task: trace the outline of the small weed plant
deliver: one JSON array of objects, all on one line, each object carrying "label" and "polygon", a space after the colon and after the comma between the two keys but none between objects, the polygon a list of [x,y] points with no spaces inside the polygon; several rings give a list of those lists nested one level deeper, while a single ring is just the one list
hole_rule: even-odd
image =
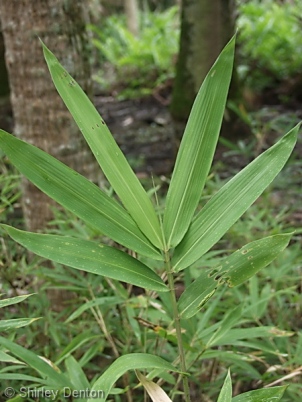
[{"label": "small weed plant", "polygon": [[[119,357],[101,374],[89,382],[79,363],[71,354],[67,354],[65,373],[10,339],[0,336],[0,342],[5,352],[9,351],[39,374],[32,381],[47,390],[56,389],[59,395],[67,386],[71,390],[90,390],[82,399],[89,402],[97,400],[104,401],[115,391],[114,384],[131,369],[153,401],[172,401],[160,384],[153,381],[154,377],[173,383],[174,396],[178,393],[185,402],[191,401],[190,374],[199,358],[212,347],[222,345],[226,337],[231,344],[241,330],[230,330],[242,315],[242,306],[230,306],[214,325],[209,322],[209,311],[215,311],[219,298],[212,299],[214,294],[231,292],[273,261],[280,252],[285,249],[291,239],[292,233],[277,234],[249,242],[236,251],[225,256],[209,269],[201,268],[208,252],[253,203],[273,180],[286,163],[296,143],[299,125],[292,129],[274,145],[259,156],[229,181],[197,212],[198,206],[210,168],[218,139],[232,73],[235,41],[234,37],[226,46],[209,72],[196,98],[182,139],[168,191],[163,214],[156,213],[156,207],[132,170],[105,123],[82,90],[49,50],[43,45],[44,54],[55,86],[79,127],[119,200],[114,199],[79,174],[39,149],[18,139],[2,130],[0,132],[0,147],[22,174],[48,195],[85,222],[122,246],[123,250],[95,241],[63,235],[31,233],[2,224],[2,228],[16,241],[32,252],[58,263],[147,290],[149,296],[144,300],[153,305],[157,304],[170,323],[168,332],[154,325],[153,330],[168,341],[167,348],[157,355],[143,352],[126,353]],[[247,392],[232,398],[232,384],[229,370],[218,396],[218,402],[238,401],[279,401],[285,390],[284,386],[266,388]],[[243,337],[272,336],[272,328],[245,328]],[[193,347],[187,335],[195,325],[199,340],[199,353],[192,354]],[[173,361],[165,359],[171,355],[168,343],[177,344],[178,352]],[[129,304],[127,312],[137,336],[139,332],[131,314],[133,310]],[[176,292],[176,285],[180,280],[185,286],[180,296]],[[194,272],[194,280],[185,275],[191,268]],[[200,312],[206,304],[210,307],[204,315]],[[106,331],[106,323],[100,319],[102,328]],[[140,317],[142,323],[153,326]]]}]

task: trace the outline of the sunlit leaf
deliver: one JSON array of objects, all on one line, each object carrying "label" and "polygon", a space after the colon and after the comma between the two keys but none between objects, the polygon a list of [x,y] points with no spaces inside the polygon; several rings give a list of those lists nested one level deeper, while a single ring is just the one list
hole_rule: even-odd
[{"label": "sunlit leaf", "polygon": [[[120,357],[111,364],[111,365],[99,379],[94,384],[91,391],[102,391],[103,395],[99,402],[104,402],[109,394],[111,389],[117,380],[126,372],[130,370],[151,369],[161,369],[165,371],[171,371],[178,372],[178,370],[172,365],[163,359],[157,356],[149,354],[143,353],[132,353],[134,354],[125,355]],[[93,397],[86,402],[94,402]]]},{"label": "sunlit leaf", "polygon": [[127,161],[124,155],[116,143],[107,126],[85,93],[75,81],[60,64],[56,58],[43,43],[44,55],[54,83],[62,99],[71,113],[104,173],[126,208],[141,230],[146,236],[156,247],[163,248],[163,244],[160,225],[151,201]]},{"label": "sunlit leaf", "polygon": [[227,95],[232,74],[234,53],[235,37],[226,46],[209,72],[200,89],[193,106],[185,131],[177,157],[175,166],[167,196],[165,213],[164,214],[164,229],[167,241],[169,247],[175,247],[182,239],[188,228],[201,196],[202,192],[212,161],[218,138],[225,107]]},{"label": "sunlit leaf", "polygon": [[50,235],[27,232],[16,229],[6,225],[1,225],[13,239],[31,251],[43,257],[74,268],[126,282],[141,287],[159,291],[167,291],[168,289],[160,277],[153,271],[138,260],[127,254],[117,249],[101,244],[86,240],[64,236]]},{"label": "sunlit leaf", "polygon": [[288,133],[272,147],[259,156],[218,191],[201,210],[193,221],[187,233],[182,241],[175,250],[172,261],[175,270],[178,271],[187,267],[198,259],[215,244],[252,204],[272,181],[284,166],[290,155],[296,142],[299,129],[299,124]]},{"label": "sunlit leaf", "polygon": [[0,147],[6,154],[17,168],[23,174],[42,191],[87,223],[95,227],[104,234],[128,248],[137,252],[156,259],[161,259],[160,254],[151,244],[138,228],[125,209],[104,193],[95,185],[79,174],[43,151],[18,139],[2,130],[0,130]]}]

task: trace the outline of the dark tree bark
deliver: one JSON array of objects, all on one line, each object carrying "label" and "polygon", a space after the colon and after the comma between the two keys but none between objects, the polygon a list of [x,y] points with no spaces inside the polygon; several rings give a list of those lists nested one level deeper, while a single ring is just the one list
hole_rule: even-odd
[{"label": "dark tree bark", "polygon": [[[96,181],[96,165],[88,148],[82,136],[73,121],[71,116],[56,91],[45,63],[39,37],[53,51],[64,66],[88,93],[89,91],[90,69],[88,61],[89,56],[87,46],[84,15],[84,2],[79,0],[0,0],[0,16],[6,51],[6,64],[9,75],[11,98],[15,124],[14,132],[20,138],[41,148],[79,172]],[[23,209],[27,229],[33,231],[43,228],[52,217],[50,209],[50,199],[42,193],[27,180],[23,180]]]},{"label": "dark tree bark", "polygon": [[0,127],[5,130],[10,131],[12,128],[12,113],[10,100],[9,95],[9,84],[8,75],[5,62],[5,50],[4,41],[1,28],[0,26]]},{"label": "dark tree bark", "polygon": [[[180,49],[177,66],[171,105],[171,113],[173,118],[177,121],[186,121],[188,117],[195,98],[202,82],[214,62],[223,48],[230,39],[234,33],[234,0],[182,0]],[[236,80],[233,79],[231,92],[233,96],[237,95]]]}]

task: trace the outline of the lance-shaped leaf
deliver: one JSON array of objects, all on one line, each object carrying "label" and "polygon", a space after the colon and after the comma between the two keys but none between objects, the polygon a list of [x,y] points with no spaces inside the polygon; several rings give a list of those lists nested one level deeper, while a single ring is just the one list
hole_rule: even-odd
[{"label": "lance-shaped leaf", "polygon": [[225,107],[230,82],[232,74],[235,41],[234,37],[226,46],[209,72],[204,81],[197,96],[190,114],[177,157],[167,196],[166,207],[164,215],[164,229],[167,242],[169,247],[175,247],[182,239],[188,228],[201,196],[202,192],[212,161],[218,138]]},{"label": "lance-shaped leaf", "polygon": [[6,331],[14,329],[23,327],[29,325],[33,322],[39,319],[40,318],[15,318],[17,319],[1,320],[0,321],[0,331]]},{"label": "lance-shaped leaf", "polygon": [[230,373],[230,371],[229,369],[226,377],[222,388],[219,395],[217,402],[231,402],[232,400],[232,385]]},{"label": "lance-shaped leaf", "polygon": [[260,270],[272,262],[278,255],[282,251],[286,248],[292,235],[293,234],[281,234],[267,237],[250,243],[235,252],[223,261],[222,272],[227,270],[228,272],[222,276],[231,287],[240,285],[241,284],[250,278]]},{"label": "lance-shaped leaf", "polygon": [[[123,374],[129,370],[152,369],[160,369],[164,371],[171,371],[178,372],[178,370],[172,365],[170,363],[159,357],[154,355],[143,353],[134,353],[119,357],[118,359],[114,361],[111,365],[100,378],[96,381],[91,390],[91,392],[95,392],[99,391],[102,392],[102,397],[100,398],[100,402],[104,402],[107,398],[109,394],[111,389],[115,383]],[[93,397],[86,402],[92,402],[94,401]]]},{"label": "lance-shaped leaf", "polygon": [[5,299],[0,300],[0,308],[2,308],[11,305],[19,303],[23,301],[27,298],[33,295],[34,294],[28,294],[26,295],[18,296]]},{"label": "lance-shaped leaf", "polygon": [[278,255],[282,251],[286,248],[291,238],[292,234],[280,234],[271,236],[249,243],[229,256],[223,259],[220,265],[210,270],[203,270],[198,278],[188,286],[179,299],[178,304],[181,317],[185,319],[189,318],[195,315],[214,294],[218,286],[227,283],[230,287],[237,286],[244,282],[250,278],[273,261]]},{"label": "lance-shaped leaf", "polygon": [[87,223],[97,228],[104,234],[128,248],[137,252],[155,259],[161,259],[160,254],[142,233],[126,210],[87,179],[43,151],[18,139],[2,130],[0,130],[0,147],[6,154],[17,168],[24,175],[41,190],[60,204]]},{"label": "lance-shaped leaf", "polygon": [[284,166],[290,155],[296,142],[299,129],[299,124],[289,132],[273,146],[259,156],[218,191],[202,209],[197,215],[184,238],[175,251],[172,261],[175,270],[178,271],[187,267],[198,259],[215,244],[252,204],[272,181]]},{"label": "lance-shaped leaf", "polygon": [[280,401],[287,387],[288,386],[280,386],[276,387],[273,387],[256,390],[246,392],[237,396],[233,398],[232,397],[232,402],[276,402]]},{"label": "lance-shaped leaf", "polygon": [[13,239],[31,251],[43,257],[77,269],[129,283],[138,286],[158,291],[167,291],[168,289],[160,277],[152,270],[138,260],[123,252],[117,249],[90,241],[64,236],[50,235],[27,232],[16,229],[6,225],[1,225]]},{"label": "lance-shaped leaf", "polygon": [[60,64],[56,58],[43,43],[44,55],[54,83],[62,99],[71,113],[97,160],[108,180],[126,208],[141,230],[146,236],[156,247],[163,248],[162,236],[159,221],[157,217],[152,203],[111,134],[107,126],[85,93],[75,81]]}]

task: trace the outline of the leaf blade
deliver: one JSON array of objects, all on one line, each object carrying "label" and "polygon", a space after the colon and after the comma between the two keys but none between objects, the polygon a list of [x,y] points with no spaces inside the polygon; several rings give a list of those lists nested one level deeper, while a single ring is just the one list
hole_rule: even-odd
[{"label": "leaf blade", "polygon": [[[115,360],[107,370],[99,378],[93,386],[91,391],[103,391],[103,395],[99,402],[104,402],[109,394],[111,389],[116,381],[126,372],[129,370],[152,369],[162,369],[162,370],[178,372],[176,368],[169,363],[163,359],[157,356],[149,354],[143,353],[134,353],[122,356]],[[93,402],[93,399],[90,399],[86,402]]]},{"label": "leaf blade", "polygon": [[225,378],[223,386],[219,394],[219,396],[217,402],[231,402],[232,400],[232,385],[230,371],[229,369],[226,377],[227,378]]},{"label": "leaf blade", "polygon": [[84,92],[62,66],[50,50],[42,43],[44,55],[53,81],[60,96],[69,110],[91,149],[95,157],[107,178],[128,211],[138,226],[148,239],[158,248],[163,248],[163,244],[160,225],[153,206],[149,198],[111,134],[108,128],[103,120]]},{"label": "leaf blade", "polygon": [[299,124],[291,130],[273,146],[259,156],[234,177],[215,194],[196,216],[183,240],[175,250],[172,261],[175,270],[178,271],[187,267],[198,259],[216,243],[250,206],[260,195],[264,190],[272,181],[284,166],[292,151],[296,142],[299,129]]},{"label": "leaf blade", "polygon": [[216,278],[210,275],[210,270],[204,270],[198,278],[188,286],[185,290],[181,295],[178,302],[178,307],[181,318],[186,319],[190,318],[198,313],[198,312],[214,294],[219,284],[215,279]]},{"label": "leaf blade", "polygon": [[35,184],[38,188],[81,219],[87,223],[99,229],[103,233],[117,242],[137,252],[155,259],[160,259],[160,254],[142,233],[127,212],[118,203],[101,191],[98,187],[76,172],[43,151],[18,139],[2,130],[0,130],[0,146],[20,172]]},{"label": "leaf blade", "polygon": [[225,283],[230,287],[237,286],[243,283],[269,264],[286,248],[292,235],[289,233],[270,236],[249,243],[222,260],[220,265],[210,270],[203,270],[199,277],[187,287],[181,296],[178,302],[179,311],[182,318],[187,319],[197,314],[204,305],[213,295],[218,287]]},{"label": "leaf blade", "polygon": [[180,242],[188,228],[199,201],[212,161],[218,138],[226,102],[229,86],[232,74],[235,40],[234,36],[223,50],[206,77],[198,93],[190,114],[177,157],[167,196],[166,206],[163,223],[168,245],[170,247],[174,247]]},{"label": "leaf blade", "polygon": [[144,288],[144,287],[159,291],[168,291],[167,287],[157,274],[138,260],[123,252],[117,249],[90,241],[64,236],[50,235],[27,232],[16,229],[6,225],[1,225],[13,239],[31,251],[43,257],[72,267],[78,269],[130,283]]},{"label": "leaf blade", "polygon": [[277,387],[273,387],[250,391],[244,393],[236,396],[232,398],[232,402],[247,402],[245,401],[254,402],[276,402],[280,401],[287,387],[288,386],[281,386]]},{"label": "leaf blade", "polygon": [[272,262],[278,255],[282,251],[286,248],[293,234],[289,233],[287,234],[282,234],[271,236],[251,242],[235,252],[228,258],[224,261],[221,269],[222,271],[227,270],[226,274],[223,275],[223,279],[225,279],[229,287],[238,286],[250,278],[260,270]]}]

